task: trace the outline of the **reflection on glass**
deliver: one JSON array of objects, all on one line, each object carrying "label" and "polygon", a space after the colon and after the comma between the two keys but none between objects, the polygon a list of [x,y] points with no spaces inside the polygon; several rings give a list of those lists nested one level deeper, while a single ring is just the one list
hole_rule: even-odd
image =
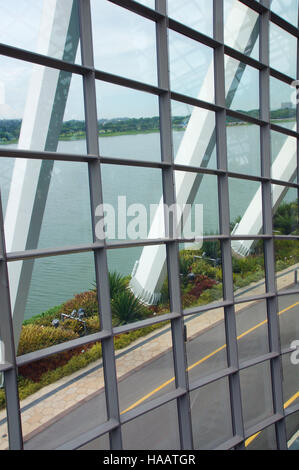
[{"label": "reflection on glass", "polygon": [[245,446],[247,450],[277,450],[276,432],[274,424],[264,429],[260,432],[249,437],[245,442]]},{"label": "reflection on glass", "polygon": [[113,157],[152,161],[157,161],[161,160],[160,140],[160,130],[159,107],[158,99],[156,96],[120,86],[97,81],[96,83],[98,116],[99,120],[98,123],[101,155],[108,157]]},{"label": "reflection on glass", "polygon": [[174,101],[172,101],[172,132],[174,148],[175,163],[199,167],[217,168],[216,153],[215,115],[213,112],[206,110],[202,108],[194,107]]},{"label": "reflection on glass", "polygon": [[272,178],[283,181],[292,182],[296,177],[296,170],[297,148],[297,139],[294,137],[285,135],[275,131],[271,131],[271,151],[272,165],[271,170]]},{"label": "reflection on glass", "polygon": [[177,405],[175,401],[162,406],[139,417],[127,423],[122,426],[123,445],[125,450],[180,450],[180,441],[178,429]]},{"label": "reflection on glass", "polygon": [[294,99],[295,89],[289,85],[277,79],[270,77],[270,114],[271,122],[280,126],[296,131],[296,108]]},{"label": "reflection on glass", "polygon": [[[286,186],[273,185],[272,188],[273,210],[273,228],[274,234],[279,235],[298,235],[299,231],[298,212],[298,191],[294,188],[289,188]],[[280,255],[278,252],[277,254],[279,257]]]},{"label": "reflection on glass", "polygon": [[298,406],[299,402],[299,385],[298,362],[298,349],[296,354],[284,354],[282,357],[282,362],[283,384],[283,392],[284,408],[286,409],[292,406]]},{"label": "reflection on glass", "polygon": [[245,297],[262,294],[265,293],[265,278],[264,259],[263,240],[232,240],[232,256],[233,278],[234,283],[235,299],[239,300]]},{"label": "reflection on glass", "polygon": [[[103,165],[102,170],[103,194],[106,228],[105,232],[107,240],[133,240],[162,238],[165,232],[164,225],[162,179],[162,172],[158,169],[125,166]],[[96,228],[96,235],[99,240],[103,238],[101,219],[100,218]],[[100,212],[97,211],[96,215],[100,217]]]},{"label": "reflection on glass", "polygon": [[270,66],[291,77],[296,78],[297,47],[297,38],[284,30],[275,24],[271,22],[270,25]]},{"label": "reflection on glass", "polygon": [[172,347],[171,331],[170,324],[159,324],[119,335],[114,338],[114,343],[116,351],[116,365],[118,384],[120,409],[121,415],[125,417],[126,413],[137,408],[138,406],[164,395],[170,391],[175,389],[174,369]]},{"label": "reflection on glass", "polygon": [[[262,230],[263,225],[262,208],[262,203],[261,186],[259,182],[239,179],[235,178],[229,178],[229,193],[230,215],[231,235],[258,235]],[[245,249],[240,251],[241,255],[246,256],[249,252],[250,246],[246,246]]]},{"label": "reflection on glass", "polygon": [[180,245],[180,254],[179,258],[180,264],[181,291],[183,308],[186,309],[193,307],[209,304],[222,299],[223,292],[222,287],[222,282],[223,276],[221,262],[221,250],[219,242],[204,241],[201,246],[189,244]]},{"label": "reflection on glass", "polygon": [[157,84],[156,47],[156,42],[155,23],[125,9],[104,0],[92,0],[91,5],[93,36],[95,67],[101,70],[128,78],[153,84]]},{"label": "reflection on glass", "polygon": [[298,450],[298,442],[299,420],[299,412],[296,412],[291,415],[286,417],[285,421],[286,425],[287,436],[288,442],[288,448],[291,450]]},{"label": "reflection on glass", "polygon": [[[40,325],[40,327],[52,327],[52,321],[56,319],[60,321],[60,328],[56,332],[59,340],[59,332],[70,326],[73,332],[66,332],[78,338],[77,334],[85,334],[84,324],[79,322],[69,320],[64,322],[61,318],[61,313],[71,314],[73,310],[83,309],[88,318],[93,317],[89,330],[87,318],[87,332],[99,331],[99,325],[96,315],[98,310],[96,294],[93,293],[95,278],[94,258],[92,253],[82,253],[63,256],[36,259],[33,266],[33,273],[26,307],[25,316],[26,324],[31,325]],[[27,260],[23,262],[27,270],[31,269],[32,265],[31,260]],[[9,274],[12,275],[20,262],[11,263],[12,268]],[[52,345],[50,344],[37,343],[37,350]],[[29,344],[23,352],[30,352],[31,345]],[[15,293],[11,288],[11,295]],[[65,341],[62,335],[62,341],[57,342],[61,342]]]},{"label": "reflection on glass", "polygon": [[76,2],[65,0],[59,0],[54,3],[50,0],[28,0],[25,2],[18,0],[11,0],[8,4],[5,0],[1,0],[0,5],[1,10],[0,31],[0,42],[12,46],[72,62],[80,63],[79,28],[78,11],[76,7]]},{"label": "reflection on glass", "polygon": [[110,448],[109,434],[105,434],[105,435],[98,438],[79,448],[77,449],[80,450],[109,450]]},{"label": "reflection on glass", "polygon": [[233,433],[232,429],[231,414],[230,397],[228,379],[224,378],[190,393],[191,407],[191,411],[194,445],[195,450],[210,450],[214,449],[218,446],[231,438]]},{"label": "reflection on glass", "polygon": [[229,46],[247,55],[249,55],[258,60],[259,56],[259,14],[244,5],[237,0],[224,0],[224,42]]},{"label": "reflection on glass", "polygon": [[227,138],[228,167],[229,171],[259,176],[261,173],[260,148],[260,130],[259,126],[228,116],[226,128]]},{"label": "reflection on glass", "polygon": [[272,0],[271,5],[271,10],[280,16],[284,19],[297,27],[298,23],[298,0]]},{"label": "reflection on glass", "polygon": [[183,238],[188,239],[196,238],[196,244],[201,243],[201,239],[203,235],[219,234],[218,192],[218,188],[217,177],[213,175],[179,171],[175,171],[175,179],[177,203],[182,208],[186,208],[185,212],[179,211],[183,214],[181,218],[181,231]]},{"label": "reflection on glass", "polygon": [[214,78],[213,55],[214,50],[196,41],[190,39],[180,34],[170,30],[169,35],[170,72],[171,90],[206,101],[214,102]]},{"label": "reflection on glass", "polygon": [[209,36],[213,36],[213,0],[168,0],[168,15],[172,18],[200,32]]},{"label": "reflection on glass", "polygon": [[185,320],[185,324],[187,331],[188,340],[186,344],[188,365],[189,381],[191,383],[206,376],[213,374],[228,367],[227,360],[226,340],[225,335],[224,314],[224,310],[219,308],[206,312],[206,313],[189,317]]},{"label": "reflection on glass", "polygon": [[6,145],[9,150],[14,148],[79,154],[86,153],[86,138],[82,78],[79,76],[49,68],[1,56],[0,63],[2,71],[0,89],[1,98],[0,115],[0,146]]},{"label": "reflection on glass", "polygon": [[265,300],[257,302],[250,302],[244,305],[244,304],[237,305],[236,312],[236,320],[239,356],[240,362],[253,359],[253,358],[261,356],[269,352],[267,316],[267,306]]},{"label": "reflection on glass", "polygon": [[247,114],[257,118],[259,117],[259,71],[256,69],[228,56],[225,56],[225,80],[226,102],[226,106],[230,109],[238,111]]},{"label": "reflection on glass", "polygon": [[240,371],[240,376],[243,410],[243,414],[245,429],[247,429],[257,424],[268,417],[273,414],[272,390],[271,383],[270,362],[264,362],[254,366]]},{"label": "reflection on glass", "polygon": [[[112,322],[115,327],[133,323],[158,316],[169,312],[169,301],[168,282],[166,264],[166,247],[162,246],[127,248],[112,250],[108,252],[108,262],[112,317]],[[152,256],[155,252],[156,257]]]},{"label": "reflection on glass", "polygon": [[[8,436],[7,415],[5,401],[5,393],[4,388],[1,388],[0,391],[0,424],[0,450],[7,450],[9,445]],[[0,383],[2,382],[2,378],[0,375]]]},{"label": "reflection on glass", "polygon": [[[280,340],[282,349],[290,348],[292,343],[299,337],[299,308],[298,297],[295,295],[291,295],[287,296],[278,296],[278,306],[280,329]],[[284,276],[282,276],[281,281],[286,281],[286,285],[289,281],[291,283],[285,286],[288,288],[297,287],[294,283],[296,279],[296,275],[294,271],[287,270],[290,271]],[[296,354],[294,354],[295,359]],[[298,280],[298,273],[297,278]]]},{"label": "reflection on glass", "polygon": [[[104,375],[99,353],[97,357],[97,369],[90,368],[83,373],[77,373],[68,380],[64,378],[63,382],[40,392],[38,400],[30,397],[26,400],[26,407],[22,408],[21,416],[23,433],[25,438],[25,450],[54,450],[89,431],[106,422],[107,418],[105,393],[103,389],[104,383]],[[59,377],[59,373],[66,369],[71,369],[75,362],[82,362],[82,357],[90,353],[82,349],[81,356],[75,356],[64,366],[55,365],[55,369],[42,377],[45,382],[47,377]],[[39,382],[33,381],[19,377],[19,390],[20,396],[25,398],[26,387],[31,386],[31,390],[38,389]],[[48,365],[55,364],[55,357],[46,359]],[[35,364],[30,364],[27,369],[32,368]],[[51,430],[49,434],[49,425]]]},{"label": "reflection on glass", "polygon": [[[43,187],[44,192],[49,187],[42,218],[39,223],[32,221],[29,203],[22,210],[22,218],[26,214],[30,222],[31,238],[33,233],[37,239],[36,246],[28,240],[25,249],[42,248],[49,248],[70,245],[80,245],[92,242],[92,235],[88,172],[87,163],[74,163],[55,161],[36,161],[47,173],[47,177],[40,178],[37,200]],[[4,212],[8,220],[12,220],[15,212],[15,206],[11,203],[7,206],[10,188],[12,184],[13,165],[15,160],[1,157],[0,164],[2,171],[0,175]],[[15,234],[14,244],[9,251],[22,251],[25,247],[21,238]],[[31,180],[35,174],[33,167],[26,174],[26,181]],[[11,232],[11,226],[6,224],[5,231],[7,238]],[[43,207],[40,203],[39,210]]]}]

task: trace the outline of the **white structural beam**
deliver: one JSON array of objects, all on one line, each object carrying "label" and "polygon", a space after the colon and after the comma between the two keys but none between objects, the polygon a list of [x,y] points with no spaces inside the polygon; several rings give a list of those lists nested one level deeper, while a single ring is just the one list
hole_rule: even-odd
[{"label": "white structural beam", "polygon": [[[297,152],[293,144],[293,138],[287,136],[286,140],[279,153],[272,165],[272,178],[290,182],[295,178],[297,170]],[[262,191],[260,187],[251,201],[240,222],[234,227],[232,234],[236,236],[249,235],[255,235],[261,233],[263,225],[262,212]],[[241,256],[246,256],[249,254],[255,240],[232,240],[232,249]],[[272,201],[273,211],[275,212],[286,193],[288,189],[287,187],[277,185],[273,185],[272,192]],[[296,125],[294,125],[293,130],[296,131]]]},{"label": "white structural beam", "polygon": [[[11,252],[37,248],[53,167],[53,162],[36,160],[16,159],[11,181],[5,220],[5,230],[7,251]],[[71,78],[72,74],[38,65],[33,65],[32,72],[21,129],[18,149],[56,151]],[[71,0],[44,0],[37,52],[42,54],[60,59],[75,61],[79,38],[76,10],[76,3]],[[23,320],[32,274],[34,262],[30,260],[9,263],[9,276],[15,340],[17,346]]]},{"label": "white structural beam", "polygon": [[[202,167],[207,166],[213,149],[216,143],[215,134],[215,123],[212,113],[202,108],[194,107],[186,130],[176,156],[176,162],[189,166]],[[160,299],[160,290],[166,275],[166,255],[164,246],[148,246],[143,249],[140,259],[135,263],[130,286],[135,295],[147,304],[154,304]],[[229,13],[225,26],[225,30],[229,36],[232,47],[243,50],[253,49],[257,37],[254,32],[256,25],[256,16],[255,12],[236,3]],[[193,203],[201,180],[196,174],[187,172],[177,172],[176,179],[176,189],[177,203],[181,205]],[[228,98],[231,103],[239,86],[240,76],[240,64],[235,60],[227,56],[225,60],[226,80],[226,88],[228,92]],[[150,239],[161,237],[164,225],[163,204],[163,199],[161,199],[159,208],[156,213],[149,234]],[[209,68],[198,97],[201,100],[210,95],[211,86],[214,82],[214,67],[212,62]],[[203,142],[209,141],[211,145],[204,146]],[[177,221],[183,226],[182,220]],[[197,236],[202,235],[198,232]]]}]

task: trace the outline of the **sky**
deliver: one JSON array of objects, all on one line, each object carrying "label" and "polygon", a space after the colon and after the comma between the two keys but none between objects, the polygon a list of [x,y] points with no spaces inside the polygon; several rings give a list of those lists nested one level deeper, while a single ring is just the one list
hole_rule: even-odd
[{"label": "sky", "polygon": [[[98,69],[157,86],[157,76],[154,23],[115,5],[106,0],[91,0],[95,65]],[[201,93],[202,85],[207,71],[213,60],[213,50],[170,30],[169,37],[170,67],[171,85],[173,90],[196,97]],[[45,34],[40,28],[44,2],[55,4],[56,0],[0,0],[0,42],[37,52],[39,34]],[[97,102],[99,118],[158,116],[158,100],[155,96],[100,82],[97,85]],[[0,56],[0,118],[22,118],[33,67],[25,62]],[[175,19],[208,35],[212,36],[212,0],[169,0],[169,15]],[[296,40],[273,24],[271,28],[271,65],[290,75],[295,75],[296,59]],[[248,66],[236,98],[235,108],[247,110],[255,108],[258,101],[258,74]],[[64,119],[84,119],[82,78],[75,76],[72,80]],[[272,9],[291,22],[295,23],[298,0],[273,0]],[[282,102],[291,101],[292,88],[273,80],[272,85],[273,109],[281,106]],[[228,25],[225,40],[230,46],[235,30],[235,25]],[[230,10],[237,0],[225,0],[225,20]],[[191,107],[181,105],[176,108],[179,114],[189,114]],[[150,7],[154,7],[154,0],[143,0],[139,2]],[[258,59],[258,41],[252,55]],[[80,63],[81,58],[78,51],[76,62]],[[61,6],[68,0],[57,0]],[[248,8],[240,3],[238,8]],[[211,96],[203,96],[204,100]],[[253,27],[249,22],[248,27]]]}]

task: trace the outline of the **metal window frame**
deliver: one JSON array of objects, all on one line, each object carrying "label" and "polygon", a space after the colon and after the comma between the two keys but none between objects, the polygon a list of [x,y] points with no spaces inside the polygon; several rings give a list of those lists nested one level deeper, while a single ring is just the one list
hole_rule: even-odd
[{"label": "metal window frame", "polygon": [[[290,85],[295,79],[272,68],[269,63],[269,28],[272,21],[297,39],[297,79],[299,79],[299,29],[271,11],[270,0],[238,0],[243,4],[257,12],[260,20],[260,58],[256,60],[224,44],[223,15],[223,0],[213,0],[214,35],[209,37],[169,17],[167,13],[167,0],[156,0],[154,10],[132,0],[107,0],[121,8],[125,8],[155,23],[156,33],[158,84],[153,85],[133,80],[97,69],[94,64],[90,0],[77,0],[80,26],[82,65],[74,64],[0,43],[0,54],[14,59],[70,72],[82,76],[84,93],[87,145],[87,155],[73,155],[49,152],[0,149],[0,157],[23,158],[86,163],[88,167],[92,223],[95,227],[95,208],[103,202],[101,167],[106,164],[161,169],[164,203],[171,204],[175,202],[174,173],[180,171],[215,175],[218,180],[220,235],[204,237],[205,240],[217,240],[221,243],[223,275],[223,300],[201,307],[183,310],[180,297],[179,246],[185,240],[175,238],[172,233],[168,239],[130,241],[117,243],[99,242],[94,237],[93,242],[80,246],[61,247],[6,253],[2,209],[0,197],[0,284],[2,304],[1,315],[1,332],[5,347],[5,362],[0,364],[0,371],[4,372],[10,449],[23,449],[20,409],[17,382],[17,367],[95,341],[100,341],[102,345],[107,413],[106,423],[63,445],[61,449],[77,449],[94,439],[109,433],[111,450],[122,449],[122,425],[169,402],[176,401],[177,406],[181,449],[194,449],[189,392],[226,377],[229,383],[233,436],[218,449],[245,448],[245,439],[273,424],[276,430],[277,448],[287,449],[285,418],[298,411],[298,404],[284,410],[283,405],[281,358],[291,350],[281,350],[277,302],[279,296],[289,295],[290,291],[276,291],[274,241],[278,239],[299,240],[299,235],[278,236],[273,233],[271,190],[272,183],[299,190],[299,164],[296,183],[273,179],[271,175],[271,129],[297,139],[297,159],[299,163],[299,108],[297,104],[297,127],[296,132],[270,122],[270,76]],[[14,350],[7,268],[7,264],[14,261],[72,254],[83,252],[94,252],[101,330],[96,334],[19,357]],[[112,328],[107,257],[108,250],[123,247],[164,244],[166,246],[171,313],[118,328]],[[102,156],[99,148],[97,126],[96,84],[98,80],[156,95],[159,100],[161,147],[161,162],[155,162]],[[114,336],[164,321],[170,321],[176,389],[138,407],[122,416],[120,415],[114,344]],[[175,164],[172,145],[171,113],[171,99],[215,112],[216,124],[217,170]],[[213,49],[215,74],[215,103],[210,103],[175,92],[171,89],[168,65],[168,35],[169,29]],[[192,315],[205,312],[217,308],[224,308],[228,367],[189,384],[184,336],[184,320]],[[234,296],[232,273],[231,240],[248,238],[264,241],[266,293],[262,295],[238,298]],[[262,190],[264,233],[254,236],[232,236],[229,227],[229,178],[260,182]],[[226,116],[231,116],[259,126],[261,138],[261,175],[252,176],[228,171],[227,163]],[[259,357],[239,363],[235,311],[236,304],[265,299],[267,306],[269,353]],[[249,429],[244,429],[240,380],[240,371],[265,362],[270,362],[273,405],[273,415]],[[224,83],[225,77],[224,62],[225,54],[259,71],[260,118],[254,118],[226,107]],[[299,294],[299,289],[292,289],[291,294]]]}]

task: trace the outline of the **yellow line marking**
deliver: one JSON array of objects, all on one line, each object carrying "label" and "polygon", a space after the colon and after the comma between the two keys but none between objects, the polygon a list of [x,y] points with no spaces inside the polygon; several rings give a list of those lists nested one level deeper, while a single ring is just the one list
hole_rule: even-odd
[{"label": "yellow line marking", "polygon": [[[170,384],[174,382],[175,377],[173,377],[156,388],[141,398],[126,409],[119,413],[122,415],[133,409],[161,390],[166,387]],[[211,353],[202,358],[202,359],[191,365],[187,369],[188,372],[197,366],[201,364],[221,351],[226,348],[226,344],[225,344]],[[237,339],[238,340],[249,334],[254,331],[258,328],[266,324],[267,324],[267,319],[238,336]],[[292,305],[284,309],[277,314],[281,315],[299,305],[299,302],[297,302]],[[255,438],[254,435],[246,441],[246,442],[250,439]]]},{"label": "yellow line marking", "polygon": [[[293,395],[284,405],[284,409],[288,408],[298,397],[299,399],[299,391]],[[251,443],[254,440],[260,435],[262,431],[259,432],[249,438],[245,441],[245,447],[248,447]]]}]

